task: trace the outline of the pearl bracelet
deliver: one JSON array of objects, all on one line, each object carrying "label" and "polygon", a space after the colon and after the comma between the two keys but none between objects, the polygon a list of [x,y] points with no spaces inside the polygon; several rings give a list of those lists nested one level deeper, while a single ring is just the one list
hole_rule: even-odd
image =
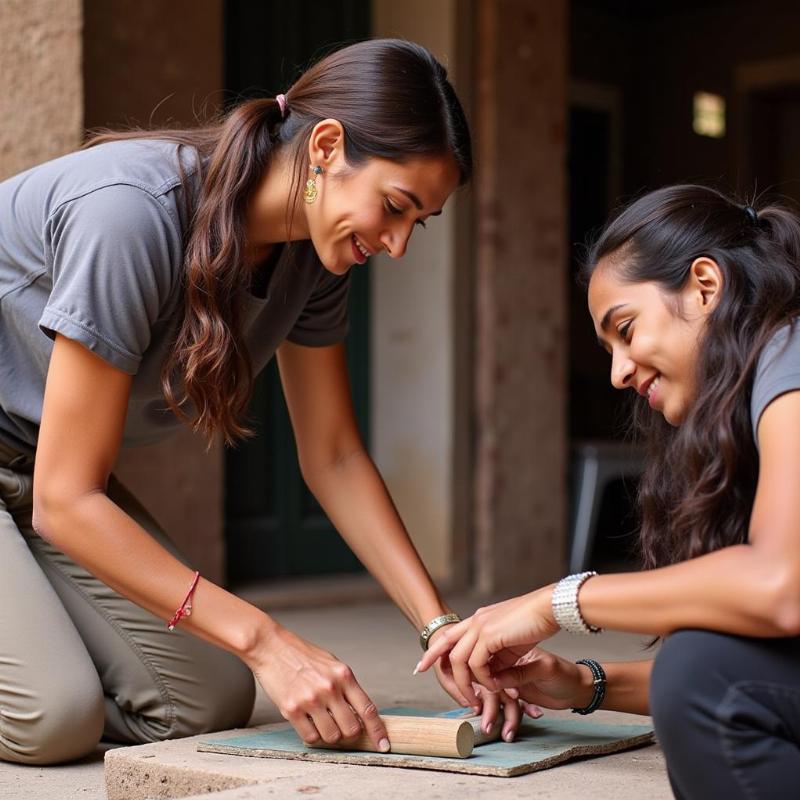
[{"label": "pearl bracelet", "polygon": [[578,602],[578,592],[585,581],[598,574],[593,571],[588,571],[567,576],[559,581],[554,588],[551,601],[552,610],[555,621],[565,631],[576,634],[587,634],[598,633],[603,629],[599,627],[588,625],[582,617]]}]

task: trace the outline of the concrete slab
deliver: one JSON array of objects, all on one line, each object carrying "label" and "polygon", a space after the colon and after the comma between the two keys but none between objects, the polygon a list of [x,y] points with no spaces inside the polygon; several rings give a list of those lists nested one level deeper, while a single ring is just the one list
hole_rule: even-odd
[{"label": "concrete slab", "polygon": [[106,800],[106,795],[103,777],[103,761],[104,755],[109,746],[103,745],[90,756],[78,762],[62,766],[39,767],[10,764],[0,761],[0,800],[78,800]]},{"label": "concrete slab", "polygon": [[[500,797],[535,791],[541,798],[585,798],[588,792],[597,800],[665,800],[671,797],[660,752],[656,747],[568,765],[534,775],[510,779],[481,778],[391,769],[274,762],[274,772],[264,773],[265,759],[258,759],[260,784],[242,786],[252,778],[231,773],[227,756],[206,765],[206,775],[218,775],[213,784],[205,784],[198,777],[190,740],[142,746],[154,750],[153,758],[137,759],[137,780],[148,774],[146,786],[156,786],[152,797],[187,797],[212,789],[227,791],[214,796],[216,800],[255,800],[259,798],[316,795],[332,798],[376,795],[407,798],[414,790],[426,791],[426,798],[487,796]],[[276,612],[277,619],[301,635],[331,650],[352,666],[360,682],[379,706],[414,705],[444,709],[450,704],[433,676],[411,676],[419,651],[415,633],[393,606],[383,602],[360,606],[330,605],[323,609],[305,609]],[[0,800],[72,800],[106,800],[102,757],[108,746],[102,746],[88,760],[60,767],[24,767],[0,762]],[[573,659],[584,656],[620,660],[644,657],[641,638],[616,634],[588,638],[557,636],[551,649]],[[283,722],[266,695],[259,692],[250,725]],[[456,609],[467,614],[483,601],[464,596],[453,603]],[[119,769],[128,770],[123,754],[134,755],[140,748],[119,748],[109,755],[109,763],[120,757]],[[152,782],[155,766],[166,767],[168,783]],[[118,772],[115,781],[134,777],[134,772]],[[641,722],[641,717],[623,716],[626,721]],[[133,800],[147,795],[127,795],[124,800]]]},{"label": "concrete slab", "polygon": [[[328,798],[351,798],[360,797],[405,798],[424,791],[428,797],[517,797],[535,792],[538,798],[584,798],[589,786],[593,797],[603,800],[647,797],[652,800],[671,797],[659,749],[653,747],[567,765],[533,775],[509,779],[490,778],[388,768],[275,761],[195,752],[196,742],[208,736],[109,751],[106,758],[107,800],[137,800],[185,797],[226,790],[219,798],[265,798],[313,794]],[[411,676],[416,657],[415,636],[396,609],[386,604],[286,612],[278,615],[284,624],[332,651],[352,666],[357,676],[378,706],[415,705],[443,709],[452,706],[433,676]],[[643,658],[641,638],[612,633],[588,639],[560,635],[554,639],[552,649],[573,659],[587,654],[600,659]],[[251,723],[282,723],[276,710],[266,697],[259,694]],[[598,712],[606,721],[641,722],[642,717]],[[465,612],[474,608],[475,602],[465,599],[455,607]]]},{"label": "concrete slab", "polygon": [[445,798],[511,798],[528,797],[585,800],[588,785],[594,798],[648,798],[652,800],[666,800],[671,797],[658,748],[653,746],[597,759],[581,761],[533,774],[512,778],[500,778],[382,767],[327,764],[255,758],[196,752],[196,744],[208,735],[175,741],[114,750],[106,755],[107,800],[144,800],[199,796],[229,787],[237,789],[222,796],[242,798],[292,797],[305,794],[344,800],[380,797],[387,800],[406,800],[410,797]]}]

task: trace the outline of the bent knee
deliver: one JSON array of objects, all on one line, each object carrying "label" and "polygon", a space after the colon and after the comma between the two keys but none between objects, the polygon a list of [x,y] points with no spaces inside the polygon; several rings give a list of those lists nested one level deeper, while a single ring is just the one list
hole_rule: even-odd
[{"label": "bent knee", "polygon": [[203,699],[202,713],[198,715],[190,715],[188,720],[190,731],[184,736],[245,726],[251,716],[255,699],[255,682],[253,674],[241,661],[229,655],[229,663],[225,665],[224,671],[219,675],[211,693]]},{"label": "bent knee", "polygon": [[73,761],[89,755],[97,746],[103,733],[104,721],[104,709],[103,696],[98,683],[85,686],[83,691],[55,692],[45,698],[33,692],[36,698],[26,697],[23,704],[3,702],[0,714],[0,759],[19,764],[44,766]]},{"label": "bent knee", "polygon": [[245,726],[251,715],[255,698],[255,686],[253,673],[239,660],[225,652],[223,659],[218,658],[213,670],[200,676],[191,685],[191,691],[187,691],[186,683],[168,696],[171,708],[172,724],[167,732],[161,725],[154,726],[146,737],[150,741],[178,738]]},{"label": "bent knee", "polygon": [[682,630],[674,633],[667,638],[656,657],[650,680],[650,709],[656,728],[664,732],[674,729],[679,735],[689,721],[696,722],[714,708],[714,702],[724,691],[723,673],[731,644],[730,637],[716,632],[701,630]]}]

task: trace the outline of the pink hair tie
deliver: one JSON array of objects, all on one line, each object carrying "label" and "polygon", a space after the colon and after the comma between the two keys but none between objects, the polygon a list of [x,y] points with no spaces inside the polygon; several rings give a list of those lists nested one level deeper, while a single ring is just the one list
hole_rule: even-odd
[{"label": "pink hair tie", "polygon": [[287,101],[285,94],[280,94],[276,96],[276,100],[280,108],[282,118],[285,118],[286,115]]}]

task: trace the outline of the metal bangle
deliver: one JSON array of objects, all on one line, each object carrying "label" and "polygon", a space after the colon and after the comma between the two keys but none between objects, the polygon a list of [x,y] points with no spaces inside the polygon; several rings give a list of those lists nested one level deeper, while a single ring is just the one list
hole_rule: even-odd
[{"label": "metal bangle", "polygon": [[581,665],[586,665],[592,673],[593,677],[594,694],[588,705],[582,708],[572,708],[572,712],[582,715],[586,715],[592,713],[598,709],[604,700],[606,692],[607,680],[606,674],[602,666],[598,662],[593,659],[586,658],[577,661],[576,664]]},{"label": "metal bangle", "polygon": [[423,650],[427,650],[430,638],[434,632],[444,625],[461,622],[461,618],[456,613],[451,613],[439,616],[430,621],[423,629],[420,634],[420,644]]},{"label": "metal bangle", "polygon": [[595,634],[602,631],[600,627],[587,624],[581,613],[578,601],[578,593],[585,582],[598,574],[593,571],[588,571],[563,577],[556,585],[552,593],[551,604],[554,621],[565,631],[575,634]]}]

